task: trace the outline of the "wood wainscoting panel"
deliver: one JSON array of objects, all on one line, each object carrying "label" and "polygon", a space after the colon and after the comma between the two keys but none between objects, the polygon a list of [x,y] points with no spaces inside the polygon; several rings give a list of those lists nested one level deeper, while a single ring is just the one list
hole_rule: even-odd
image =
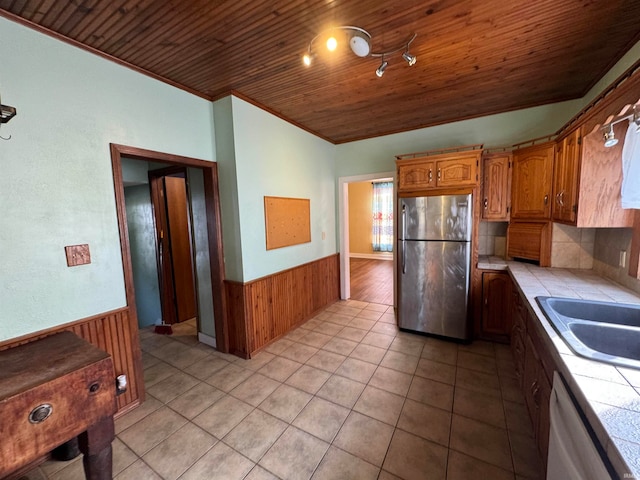
[{"label": "wood wainscoting panel", "polygon": [[325,306],[339,299],[339,255],[335,254],[330,256],[255,280],[245,283],[226,281],[226,287],[229,328],[230,353],[247,358],[274,340],[282,336]]},{"label": "wood wainscoting panel", "polygon": [[[33,341],[61,331],[71,331],[88,342],[110,354],[113,360],[115,376],[126,374],[128,381],[127,391],[117,397],[118,416],[144,400],[144,387],[142,373],[140,347],[138,336],[137,320],[130,315],[130,311],[128,307],[123,308],[30,334],[0,343],[0,350],[6,349]],[[115,377],[113,383],[113,390],[115,394]]]}]

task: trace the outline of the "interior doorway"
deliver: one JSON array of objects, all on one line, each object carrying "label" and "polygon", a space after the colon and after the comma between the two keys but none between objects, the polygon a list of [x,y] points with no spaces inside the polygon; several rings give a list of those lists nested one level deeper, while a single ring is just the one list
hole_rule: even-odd
[{"label": "interior doorway", "polygon": [[[382,172],[384,173],[362,175],[339,178],[339,205],[341,280],[341,299],[356,299],[354,295],[365,301],[395,305],[395,288],[393,279],[395,270],[395,247],[392,253],[380,255],[376,252],[364,253],[353,252],[352,243],[359,243],[359,241],[351,238],[352,224],[350,213],[350,188],[357,184],[366,183],[371,187],[371,183],[387,179],[393,180],[395,176],[394,172]],[[359,212],[355,215],[366,215],[373,216],[370,208],[367,213]],[[395,223],[397,219],[393,218],[393,232],[395,232]],[[392,196],[395,200],[395,186]],[[378,260],[385,256],[388,260]]]},{"label": "interior doorway", "polygon": [[[176,275],[176,263],[173,258],[180,249],[185,257],[187,266],[194,257],[206,252],[207,281],[199,285],[197,281],[194,289],[211,302],[211,325],[198,325],[198,339],[224,352],[228,352],[228,332],[226,314],[220,207],[218,184],[217,163],[126,146],[112,144],[111,152],[117,215],[118,219],[127,302],[137,322],[136,295],[129,230],[127,222],[127,210],[122,168],[124,158],[153,164],[154,168],[148,167],[150,183],[156,185],[150,189],[150,195],[156,197],[154,208],[153,233],[156,237],[152,239],[154,255],[153,262],[159,261],[162,248],[162,259],[166,267],[155,270],[159,286],[166,282],[168,288],[174,288],[174,297],[177,284],[182,283]],[[201,192],[198,208],[202,211],[201,227],[195,232],[190,222],[191,215],[187,208],[196,208],[192,197],[190,204],[187,198],[187,185],[184,171],[189,179],[195,171]],[[181,310],[173,298],[173,308],[174,320],[193,318],[193,302],[186,300],[187,307]],[[172,240],[177,243],[181,242],[202,250],[195,255],[171,244]],[[179,200],[176,207],[167,207],[166,196],[171,195]],[[182,234],[173,239],[170,233],[173,224],[174,230],[181,229]],[[194,277],[193,263],[190,269],[185,267],[183,275]],[[177,216],[183,218],[177,221],[170,218]],[[168,285],[171,276],[173,286]],[[210,334],[203,333],[208,327]],[[172,208],[179,211],[172,213]]]}]

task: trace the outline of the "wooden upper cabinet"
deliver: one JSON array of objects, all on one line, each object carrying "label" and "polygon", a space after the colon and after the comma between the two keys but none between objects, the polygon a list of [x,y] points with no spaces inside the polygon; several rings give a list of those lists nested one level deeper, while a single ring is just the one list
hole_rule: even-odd
[{"label": "wooden upper cabinet", "polygon": [[549,220],[551,216],[551,207],[552,179],[555,147],[555,143],[547,143],[515,150],[513,153],[511,219],[540,220]]},{"label": "wooden upper cabinet", "polygon": [[425,190],[435,188],[444,188],[464,186],[474,186],[478,184],[478,178],[479,162],[482,150],[470,150],[466,151],[428,155],[429,152],[424,152],[425,156],[421,156],[414,158],[406,158],[402,155],[398,156],[396,161],[398,177],[398,191],[403,192]]},{"label": "wooden upper cabinet", "polygon": [[492,154],[484,154],[482,170],[483,174],[482,191],[482,219],[489,221],[509,221],[509,216],[511,177],[512,154],[508,153],[494,153]]},{"label": "wooden upper cabinet", "polygon": [[578,206],[578,177],[580,165],[582,136],[581,128],[577,128],[557,143],[553,180],[553,193],[552,216],[554,221],[576,225]]}]

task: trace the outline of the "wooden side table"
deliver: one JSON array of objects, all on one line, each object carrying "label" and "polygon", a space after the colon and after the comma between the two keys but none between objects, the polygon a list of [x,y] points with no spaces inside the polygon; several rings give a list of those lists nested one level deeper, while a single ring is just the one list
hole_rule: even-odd
[{"label": "wooden side table", "polygon": [[0,479],[45,455],[56,447],[77,436],[80,450],[84,455],[83,461],[86,480],[112,480],[112,454],[111,443],[115,437],[113,416],[116,411],[116,400],[115,377],[112,359],[108,354],[70,332],[62,332],[0,352]]}]

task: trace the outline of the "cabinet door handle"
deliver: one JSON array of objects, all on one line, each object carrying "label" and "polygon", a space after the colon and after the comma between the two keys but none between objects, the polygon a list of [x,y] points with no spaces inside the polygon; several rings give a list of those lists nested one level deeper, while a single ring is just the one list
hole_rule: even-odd
[{"label": "cabinet door handle", "polygon": [[487,208],[488,210],[488,200],[485,196],[483,203],[485,211]]},{"label": "cabinet door handle", "polygon": [[437,179],[440,180],[441,178],[441,170],[442,169],[438,168],[437,175]]},{"label": "cabinet door handle", "polygon": [[428,183],[431,183],[433,179],[432,169],[429,169],[428,178]]},{"label": "cabinet door handle", "polygon": [[544,205],[546,206],[548,203],[549,196],[547,195],[545,195],[544,198]]},{"label": "cabinet door handle", "polygon": [[563,200],[564,194],[564,190],[563,190],[558,194],[559,198],[558,199],[560,206],[564,206],[564,198]]}]

